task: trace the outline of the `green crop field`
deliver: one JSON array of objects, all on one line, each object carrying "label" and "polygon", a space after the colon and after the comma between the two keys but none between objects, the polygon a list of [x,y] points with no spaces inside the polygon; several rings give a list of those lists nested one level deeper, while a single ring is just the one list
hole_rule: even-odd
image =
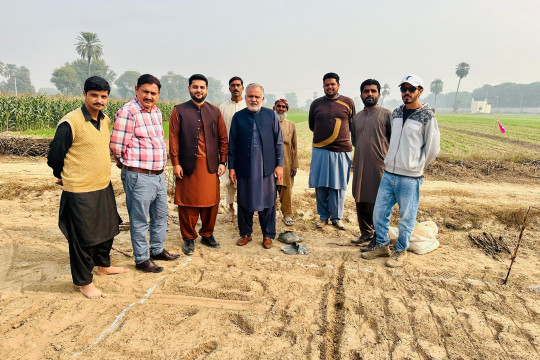
[{"label": "green crop field", "polygon": [[[526,162],[540,159],[540,115],[478,114],[436,114],[441,133],[441,156],[451,160],[460,160],[471,159],[502,160],[516,162]],[[44,137],[52,137],[57,123],[65,113],[83,105],[84,98],[80,97],[46,96],[42,95],[36,96],[24,95],[16,97],[5,95],[0,95],[0,131],[9,131],[19,133],[23,135],[36,135]],[[289,120],[297,124],[297,130],[300,156],[309,158],[311,151],[311,134],[307,124],[308,113],[293,109],[288,115]],[[164,122],[165,137],[168,137],[168,120],[175,104],[171,102],[167,103],[159,102],[158,106],[162,111]],[[112,119],[116,111],[127,101],[111,98],[104,112]],[[500,120],[506,130],[505,134],[501,133],[495,119]]]}]

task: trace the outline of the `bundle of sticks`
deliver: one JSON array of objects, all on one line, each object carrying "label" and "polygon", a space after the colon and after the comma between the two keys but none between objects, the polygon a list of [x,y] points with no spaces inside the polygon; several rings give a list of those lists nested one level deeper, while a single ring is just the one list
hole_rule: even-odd
[{"label": "bundle of sticks", "polygon": [[20,137],[2,136],[0,139],[0,154],[5,155],[13,155],[27,157],[32,156],[36,156],[41,157],[47,155],[49,148],[50,139],[41,139],[24,137]]},{"label": "bundle of sticks", "polygon": [[489,233],[483,232],[483,234],[476,236],[469,233],[469,237],[474,245],[483,250],[484,253],[491,256],[495,259],[500,259],[498,254],[502,253],[511,254],[511,250],[510,249],[501,236],[496,237]]}]

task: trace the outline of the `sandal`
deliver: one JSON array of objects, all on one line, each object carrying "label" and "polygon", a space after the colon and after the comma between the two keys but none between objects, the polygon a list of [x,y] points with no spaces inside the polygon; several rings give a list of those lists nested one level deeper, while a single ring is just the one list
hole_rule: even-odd
[{"label": "sandal", "polygon": [[288,226],[292,226],[294,224],[294,220],[291,217],[287,216],[282,219],[283,223]]}]

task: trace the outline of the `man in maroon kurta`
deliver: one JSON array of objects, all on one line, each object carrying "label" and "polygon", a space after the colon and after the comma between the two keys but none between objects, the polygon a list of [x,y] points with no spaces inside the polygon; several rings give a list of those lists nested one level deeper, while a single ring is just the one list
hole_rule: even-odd
[{"label": "man in maroon kurta", "polygon": [[351,128],[352,142],[355,148],[353,162],[353,177],[352,192],[355,199],[360,232],[360,238],[351,241],[357,244],[371,242],[360,250],[365,251],[371,250],[376,244],[376,238],[373,226],[373,210],[379,186],[384,170],[384,159],[387,153],[391,134],[391,111],[377,105],[380,94],[380,83],[372,78],[362,82],[360,89],[362,102],[365,106],[363,110],[354,116]]},{"label": "man in maroon kurta", "polygon": [[169,144],[171,161],[173,165],[173,173],[176,177],[175,195],[174,200],[178,208],[181,235],[184,241],[183,252],[187,255],[193,254],[197,235],[195,227],[200,215],[202,224],[199,234],[202,238],[201,243],[212,248],[220,248],[219,244],[214,238],[213,233],[217,215],[219,202],[219,178],[225,171],[225,167],[228,150],[227,130],[221,113],[217,107],[205,102],[208,90],[206,77],[198,73],[189,78],[189,84],[188,88],[192,100],[176,106],[173,110],[170,119]]}]

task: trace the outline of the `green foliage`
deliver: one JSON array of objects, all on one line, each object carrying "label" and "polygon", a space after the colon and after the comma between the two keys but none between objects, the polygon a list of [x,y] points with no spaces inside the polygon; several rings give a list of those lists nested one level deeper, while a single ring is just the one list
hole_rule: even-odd
[{"label": "green foliage", "polygon": [[[84,83],[88,76],[87,69],[87,65],[85,61],[81,59],[77,59],[77,60],[70,62],[59,68],[54,70],[51,79],[51,81],[62,94],[67,95],[72,95],[77,96],[82,95]],[[90,75],[100,76],[107,80],[111,85],[117,75],[108,66],[103,59],[99,59],[93,61],[90,67]]]},{"label": "green foliage", "polygon": [[126,71],[119,77],[115,81],[116,86],[117,84],[119,94],[122,98],[126,99],[134,96],[134,87],[136,86],[138,78],[142,75],[136,71]]},{"label": "green foliage", "polygon": [[[0,94],[0,131],[23,131],[49,129],[55,129],[58,122],[64,115],[73,110],[80,107],[84,104],[84,97],[78,97],[55,96],[37,95],[24,95],[15,97],[10,95]],[[114,115],[127,101],[121,100],[109,99],[108,104],[104,111],[114,122]],[[168,120],[175,103],[165,102],[161,102],[157,104],[162,112],[164,120]]]},{"label": "green foliage", "polygon": [[0,91],[7,91],[16,93],[23,92],[31,93],[35,93],[35,87],[31,84],[30,71],[29,69],[23,66],[18,67],[14,64],[7,64],[1,68],[3,70],[0,74],[3,74],[7,79],[7,81],[0,83]]},{"label": "green foliage", "polygon": [[101,43],[96,33],[86,32],[81,32],[79,36],[77,36],[76,50],[79,55],[88,62],[88,69],[87,76],[90,77],[91,71],[90,65],[92,60],[97,60],[102,56],[103,50]]}]

